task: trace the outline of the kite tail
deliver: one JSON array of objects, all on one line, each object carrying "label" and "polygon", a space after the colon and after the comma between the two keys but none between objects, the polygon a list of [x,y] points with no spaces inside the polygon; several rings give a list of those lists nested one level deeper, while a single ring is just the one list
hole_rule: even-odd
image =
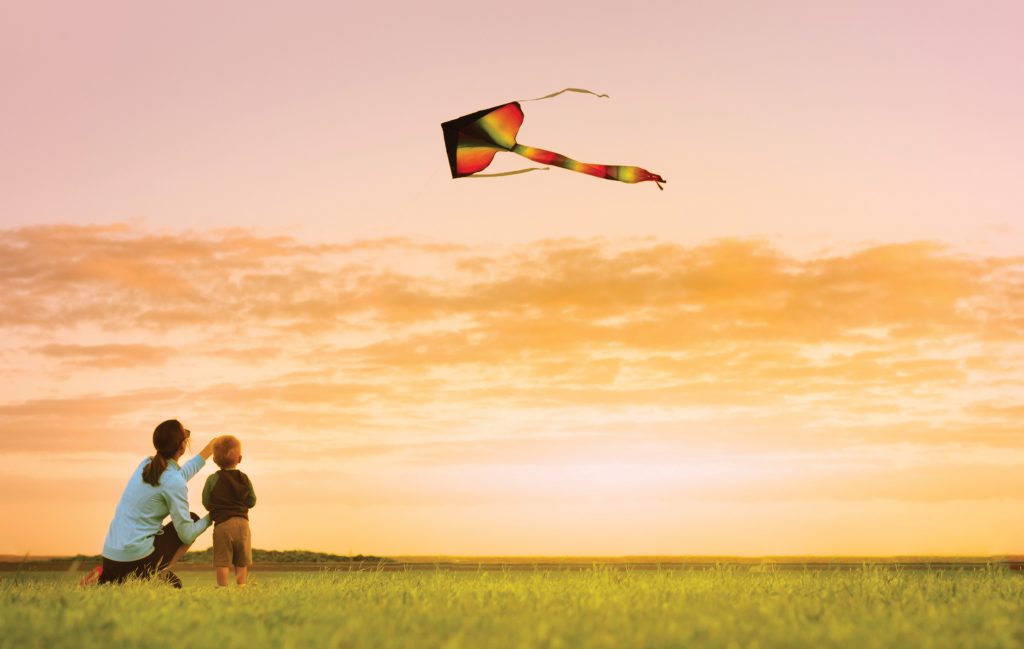
[{"label": "kite tail", "polygon": [[570,170],[602,178],[629,183],[636,183],[646,181],[653,181],[662,190],[661,183],[667,182],[659,175],[635,166],[607,165],[584,163],[573,160],[563,155],[549,151],[516,143],[517,144],[510,150],[538,163],[561,167]]}]

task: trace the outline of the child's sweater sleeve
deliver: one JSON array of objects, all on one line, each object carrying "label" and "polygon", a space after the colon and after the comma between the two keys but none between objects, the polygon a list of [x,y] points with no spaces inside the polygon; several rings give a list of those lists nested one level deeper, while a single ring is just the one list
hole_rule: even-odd
[{"label": "child's sweater sleeve", "polygon": [[256,503],[256,497],[254,489],[251,481],[247,475],[243,474],[245,478],[246,483],[248,487],[248,495],[246,499],[246,506],[250,508],[254,507]]},{"label": "child's sweater sleeve", "polygon": [[208,477],[203,489],[202,500],[203,506],[209,511],[211,508],[211,496],[218,479],[219,472],[212,474]]}]

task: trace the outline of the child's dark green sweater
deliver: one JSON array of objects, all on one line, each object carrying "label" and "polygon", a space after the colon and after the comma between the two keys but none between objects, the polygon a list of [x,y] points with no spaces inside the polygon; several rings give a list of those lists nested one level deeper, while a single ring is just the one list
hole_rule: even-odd
[{"label": "child's dark green sweater", "polygon": [[204,487],[202,500],[214,523],[220,523],[234,517],[240,517],[248,519],[248,509],[256,505],[256,498],[251,481],[247,475],[236,469],[222,469],[209,476]]}]

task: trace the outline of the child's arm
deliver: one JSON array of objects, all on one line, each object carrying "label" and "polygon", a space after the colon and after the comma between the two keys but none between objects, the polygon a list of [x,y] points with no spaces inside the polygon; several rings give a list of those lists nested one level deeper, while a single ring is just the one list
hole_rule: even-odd
[{"label": "child's arm", "polygon": [[248,495],[246,499],[246,506],[250,508],[254,507],[256,503],[256,496],[251,481],[247,475],[243,474],[243,475],[248,486]]},{"label": "child's arm", "polygon": [[219,473],[214,473],[209,476],[206,482],[203,490],[202,501],[204,507],[209,511],[211,508],[211,500],[212,492],[218,480]]}]

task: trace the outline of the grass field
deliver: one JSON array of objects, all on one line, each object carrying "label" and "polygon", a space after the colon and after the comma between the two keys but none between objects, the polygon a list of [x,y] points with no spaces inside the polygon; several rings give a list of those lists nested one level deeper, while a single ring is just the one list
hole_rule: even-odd
[{"label": "grass field", "polygon": [[121,587],[77,588],[78,573],[7,574],[0,576],[0,647],[245,647],[568,647],[1024,647],[1024,576],[1004,569],[913,571],[871,567],[843,571],[734,569],[639,571],[602,567],[578,572],[482,571],[356,572],[255,574],[251,588],[216,590],[211,573],[183,573],[184,591],[153,583],[136,583]]}]

